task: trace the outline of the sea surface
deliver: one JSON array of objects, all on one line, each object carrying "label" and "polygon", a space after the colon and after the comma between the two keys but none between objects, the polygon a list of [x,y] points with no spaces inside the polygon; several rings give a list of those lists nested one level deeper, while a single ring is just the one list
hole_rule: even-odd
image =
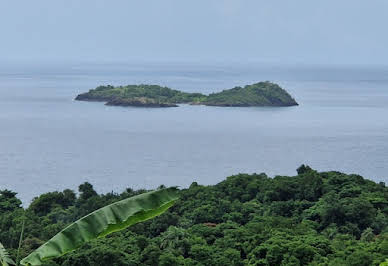
[{"label": "sea surface", "polygon": [[[92,183],[98,192],[123,191],[126,187],[139,188],[155,188],[161,184],[186,187],[195,181],[201,184],[215,184],[230,175],[241,173],[266,173],[270,176],[281,175],[296,175],[295,169],[302,164],[307,164],[320,171],[336,170],[348,173],[355,173],[376,181],[388,182],[388,67],[275,66],[252,64],[215,65],[151,63],[127,64],[69,64],[19,65],[0,65],[0,188],[16,191],[26,206],[36,196],[44,192],[67,189],[77,190],[78,185],[86,181]],[[73,101],[76,95],[102,84],[122,85],[143,83],[163,85],[182,90],[209,93],[239,85],[248,84],[264,80],[277,82],[294,96],[300,106],[275,108],[265,107],[233,108],[183,105],[177,108],[160,109],[109,107],[99,103]]]}]

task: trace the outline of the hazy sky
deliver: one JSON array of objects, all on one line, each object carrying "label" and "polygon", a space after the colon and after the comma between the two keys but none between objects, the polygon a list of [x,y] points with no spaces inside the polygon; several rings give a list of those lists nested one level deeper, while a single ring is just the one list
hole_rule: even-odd
[{"label": "hazy sky", "polygon": [[128,61],[136,60],[226,62],[240,62],[251,61],[281,63],[332,64],[388,64],[388,0],[382,0],[191,0],[23,0],[0,0],[0,60],[5,61]]}]

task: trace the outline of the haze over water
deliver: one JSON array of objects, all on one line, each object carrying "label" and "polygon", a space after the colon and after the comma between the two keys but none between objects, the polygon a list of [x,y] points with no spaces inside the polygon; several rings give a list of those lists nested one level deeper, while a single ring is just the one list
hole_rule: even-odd
[{"label": "haze over water", "polygon": [[[186,187],[195,181],[202,184],[215,184],[230,175],[240,173],[264,172],[270,175],[294,175],[297,167],[304,163],[320,171],[335,170],[359,174],[376,181],[388,182],[388,68],[366,67],[285,67],[250,65],[229,66],[225,65],[207,66],[184,64],[113,64],[105,65],[89,64],[77,65],[15,66],[10,68],[0,67],[0,189],[6,188],[16,191],[27,205],[34,196],[46,192],[70,188],[76,190],[78,185],[86,181],[92,183],[98,192],[123,191],[126,187],[141,188],[154,188],[161,184]],[[177,108],[154,109],[138,108],[106,107],[102,103],[78,102],[73,100],[77,94],[103,84],[123,85],[143,83],[165,85],[175,89],[208,93],[265,80],[277,82],[295,97],[300,106],[283,108],[232,108],[183,105]]]}]

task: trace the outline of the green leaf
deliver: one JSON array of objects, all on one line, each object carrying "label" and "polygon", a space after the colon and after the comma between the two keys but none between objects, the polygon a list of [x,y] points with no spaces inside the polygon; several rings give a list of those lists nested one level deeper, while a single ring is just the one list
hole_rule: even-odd
[{"label": "green leaf", "polygon": [[10,257],[7,251],[2,244],[1,242],[0,245],[0,265],[2,266],[15,265],[15,263]]},{"label": "green leaf", "polygon": [[99,237],[103,237],[109,234],[126,228],[132,225],[152,218],[161,214],[173,205],[178,198],[178,189],[174,187],[146,193],[117,202],[104,207],[93,212],[71,224],[21,261],[21,265],[38,265],[42,264],[44,260],[56,258],[76,249],[86,242]]},{"label": "green leaf", "polygon": [[388,259],[386,259],[384,263],[383,261],[380,265],[381,266],[388,266]]}]

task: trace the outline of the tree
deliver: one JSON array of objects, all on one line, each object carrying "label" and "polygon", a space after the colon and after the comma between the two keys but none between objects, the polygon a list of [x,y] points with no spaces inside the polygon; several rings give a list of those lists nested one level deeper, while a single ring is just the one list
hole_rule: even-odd
[{"label": "tree", "polygon": [[308,172],[312,171],[312,168],[307,165],[302,164],[298,169],[297,167],[297,171],[298,175],[301,175]]},{"label": "tree", "polygon": [[93,187],[90,183],[86,182],[79,186],[80,197],[82,200],[86,200],[94,196],[97,196],[97,192],[93,189]]},{"label": "tree", "polygon": [[352,252],[354,253],[347,257],[346,261],[347,265],[352,266],[369,266],[372,264],[373,258],[371,254],[366,251],[362,250],[358,250],[354,252]]},{"label": "tree", "polygon": [[13,192],[9,190],[0,190],[0,213],[2,213],[8,211],[12,211],[20,207],[22,203],[16,196],[17,193]]}]

